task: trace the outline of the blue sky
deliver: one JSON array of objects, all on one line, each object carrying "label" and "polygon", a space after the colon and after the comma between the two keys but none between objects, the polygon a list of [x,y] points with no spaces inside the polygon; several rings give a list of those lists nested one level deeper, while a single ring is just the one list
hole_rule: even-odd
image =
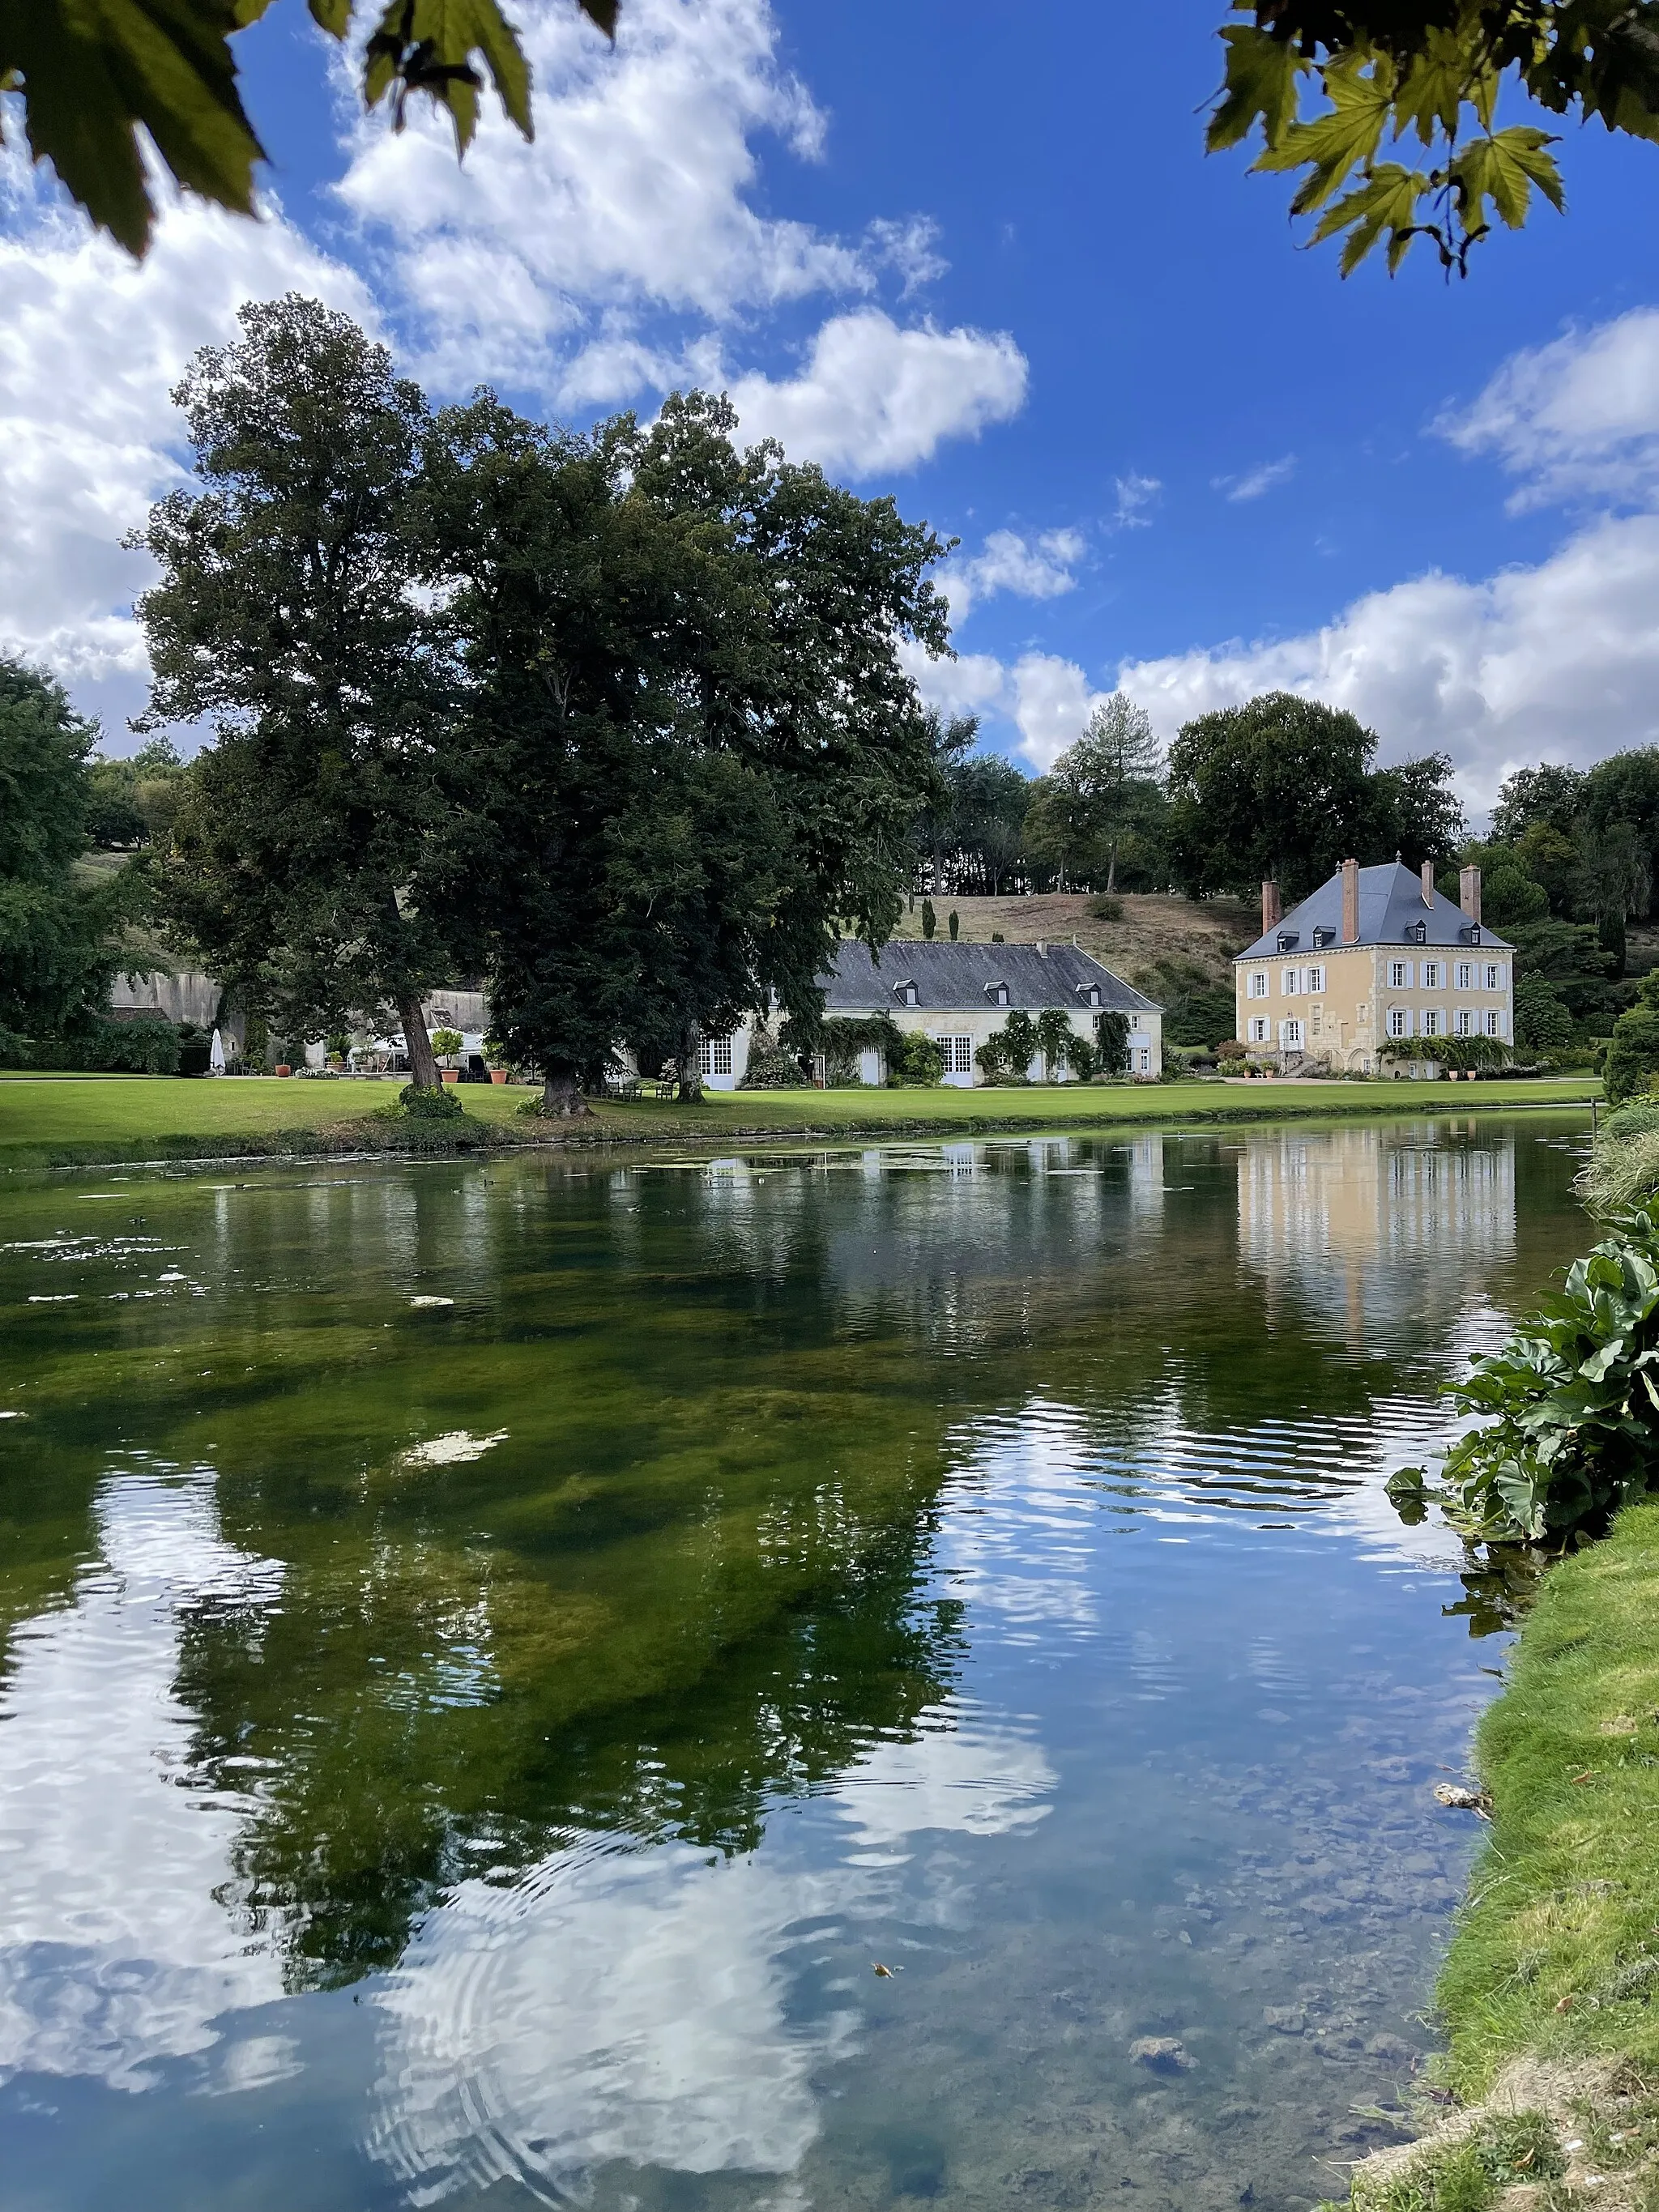
[{"label": "blue sky", "polygon": [[1562,148],[1571,209],[1478,249],[1471,281],[1448,285],[1422,247],[1392,283],[1378,264],[1343,283],[1332,250],[1302,251],[1287,218],[1288,184],[1202,152],[1202,110],[1218,76],[1218,0],[1151,9],[1070,0],[1040,14],[980,1],[628,0],[615,54],[559,0],[519,9],[538,65],[538,140],[528,149],[492,121],[459,172],[441,131],[360,118],[296,0],[283,0],[245,41],[250,104],[271,156],[270,213],[256,229],[186,205],[168,213],[149,264],[136,271],[13,158],[0,210],[0,280],[15,308],[0,337],[0,401],[18,454],[0,518],[0,639],[58,667],[121,750],[144,672],[129,604],[143,573],[114,540],[178,475],[167,389],[194,345],[228,334],[237,301],[297,286],[362,313],[438,392],[489,380],[526,408],[580,421],[690,380],[731,387],[745,422],[963,541],[951,570],[960,661],[917,672],[929,695],[982,714],[986,741],[1036,770],[1077,732],[1091,698],[1122,682],[1169,735],[1188,714],[1279,682],[1353,708],[1379,732],[1385,757],[1443,747],[1477,809],[1517,760],[1591,757],[1653,737],[1659,686],[1659,310],[1649,246],[1659,151],[1575,128]]}]

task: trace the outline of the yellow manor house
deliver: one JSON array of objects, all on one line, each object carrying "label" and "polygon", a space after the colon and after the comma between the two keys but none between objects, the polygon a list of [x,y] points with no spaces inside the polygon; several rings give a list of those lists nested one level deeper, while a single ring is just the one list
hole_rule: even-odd
[{"label": "yellow manor house", "polygon": [[1292,1072],[1323,1064],[1334,1071],[1376,1073],[1389,1061],[1428,1072],[1413,1040],[1482,1036],[1507,1045],[1513,1041],[1513,947],[1480,924],[1480,871],[1463,869],[1457,906],[1436,890],[1428,862],[1418,876],[1401,862],[1362,868],[1350,859],[1314,893],[1281,917],[1277,884],[1262,885],[1262,935],[1236,958],[1237,1035],[1251,1056]]}]

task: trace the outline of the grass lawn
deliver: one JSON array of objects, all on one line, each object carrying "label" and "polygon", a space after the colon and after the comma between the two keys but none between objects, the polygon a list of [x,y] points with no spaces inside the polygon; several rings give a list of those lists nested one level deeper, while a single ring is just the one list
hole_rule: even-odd
[{"label": "grass lawn", "polygon": [[[1226,1085],[1192,1082],[1152,1085],[816,1091],[711,1094],[696,1109],[659,1101],[605,1102],[571,1133],[583,1140],[719,1140],[770,1134],[853,1135],[1019,1127],[1067,1127],[1200,1120],[1254,1121],[1436,1109],[1464,1113],[1510,1106],[1585,1103],[1601,1090],[1592,1077],[1548,1081],[1421,1085],[1370,1084]],[[325,1082],[271,1078],[199,1079],[93,1076],[9,1076],[0,1079],[0,1165],[72,1164],[161,1158],[281,1152],[288,1133],[325,1134],[332,1126],[359,1121],[396,1097],[401,1080]],[[459,1092],[469,1117],[514,1130],[516,1109],[534,1094],[523,1087],[466,1085]],[[524,1126],[526,1137],[547,1133]]]}]

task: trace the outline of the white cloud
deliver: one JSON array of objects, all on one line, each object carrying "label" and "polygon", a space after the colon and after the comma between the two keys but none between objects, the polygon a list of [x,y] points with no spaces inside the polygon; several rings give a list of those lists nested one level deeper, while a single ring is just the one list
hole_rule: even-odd
[{"label": "white cloud", "polygon": [[1123,665],[1121,686],[1146,707],[1165,739],[1191,715],[1279,687],[1349,709],[1379,732],[1388,760],[1432,749],[1450,752],[1467,798],[1486,806],[1512,768],[1543,757],[1587,763],[1616,749],[1659,741],[1659,516],[1601,520],[1574,536],[1546,562],[1474,583],[1435,572],[1362,597],[1327,625],[1285,640],[1234,644]]},{"label": "white cloud", "polygon": [[1001,592],[1036,600],[1059,597],[1075,588],[1074,568],[1087,550],[1083,533],[1069,528],[1045,532],[1033,543],[1011,530],[992,531],[978,555],[953,561],[940,577],[957,623],[964,622],[975,603]]},{"label": "white cloud", "polygon": [[1017,413],[1024,400],[1027,374],[1025,360],[1010,337],[968,330],[901,329],[881,310],[871,307],[833,318],[818,331],[799,376],[778,382],[757,374],[738,377],[728,385],[745,436],[775,435],[792,456],[859,475],[908,469],[930,458],[945,438],[973,434]]},{"label": "white cloud", "polygon": [[537,140],[527,145],[498,114],[487,117],[464,167],[456,164],[447,125],[424,115],[394,136],[375,118],[362,122],[340,192],[381,253],[386,283],[408,304],[419,335],[419,373],[451,389],[487,379],[532,392],[559,410],[617,404],[678,384],[730,385],[749,434],[777,434],[793,455],[860,474],[908,469],[931,457],[942,440],[976,432],[1017,412],[1025,399],[1026,362],[1008,335],[899,325],[874,304],[829,318],[809,343],[799,373],[780,378],[728,368],[725,335],[749,319],[814,295],[874,295],[887,273],[908,296],[943,271],[935,224],[924,216],[878,219],[853,243],[755,210],[756,138],[771,132],[809,161],[821,154],[825,122],[804,88],[777,63],[775,22],[768,0],[629,0],[614,51],[562,0],[529,9],[522,30],[537,81]]},{"label": "white cloud", "polygon": [[1021,733],[1021,750],[1040,771],[1046,772],[1060,755],[1079,739],[1091,713],[1109,694],[1091,689],[1084,671],[1073,662],[1051,654],[1031,653],[1021,657],[1012,672],[1012,714]]},{"label": "white cloud", "polygon": [[1589,331],[1574,331],[1541,348],[1522,351],[1507,361],[1467,411],[1443,416],[1436,428],[1463,453],[1494,454],[1504,468],[1525,480],[1511,504],[1521,508],[1564,498],[1595,495],[1623,504],[1647,504],[1659,490],[1659,308],[1640,308]]},{"label": "white cloud", "polygon": [[148,662],[129,605],[149,578],[144,559],[120,550],[120,536],[180,479],[178,418],[167,395],[198,345],[233,337],[238,306],[297,288],[366,316],[370,310],[361,284],[307,244],[274,208],[254,224],[186,202],[167,208],[149,258],[139,266],[12,173],[14,229],[0,237],[0,413],[7,425],[6,466],[0,473],[0,649],[45,663],[73,685],[80,704],[111,714],[110,740],[125,741],[119,719],[140,705]]},{"label": "white cloud", "polygon": [[1112,520],[1116,528],[1129,528],[1150,526],[1150,517],[1144,510],[1155,502],[1163,488],[1160,479],[1131,471],[1128,475],[1115,479],[1116,504]]},{"label": "white cloud", "polygon": [[1290,477],[1296,469],[1296,456],[1287,455],[1275,461],[1261,465],[1239,477],[1224,476],[1212,478],[1212,488],[1220,491],[1233,503],[1243,503],[1254,501]]}]

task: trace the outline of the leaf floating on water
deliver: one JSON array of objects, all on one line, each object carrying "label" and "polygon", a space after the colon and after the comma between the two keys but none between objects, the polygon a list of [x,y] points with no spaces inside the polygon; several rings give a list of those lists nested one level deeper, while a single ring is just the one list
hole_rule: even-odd
[{"label": "leaf floating on water", "polygon": [[453,1307],[455,1302],[452,1297],[432,1295],[412,1296],[409,1304],[414,1308],[443,1308]]},{"label": "leaf floating on water", "polygon": [[434,1467],[464,1463],[481,1458],[488,1450],[506,1439],[510,1432],[503,1431],[481,1437],[461,1430],[443,1434],[412,1447],[399,1455],[399,1463],[405,1467]]},{"label": "leaf floating on water", "polygon": [[874,1962],[872,1970],[877,1978],[891,1978],[898,1971],[879,1962]]},{"label": "leaf floating on water", "polygon": [[19,1409],[0,1409],[0,1420],[21,1419],[28,1418],[27,1413]]},{"label": "leaf floating on water", "polygon": [[27,1302],[32,1304],[47,1304],[76,1302],[79,1294],[31,1294]]}]

